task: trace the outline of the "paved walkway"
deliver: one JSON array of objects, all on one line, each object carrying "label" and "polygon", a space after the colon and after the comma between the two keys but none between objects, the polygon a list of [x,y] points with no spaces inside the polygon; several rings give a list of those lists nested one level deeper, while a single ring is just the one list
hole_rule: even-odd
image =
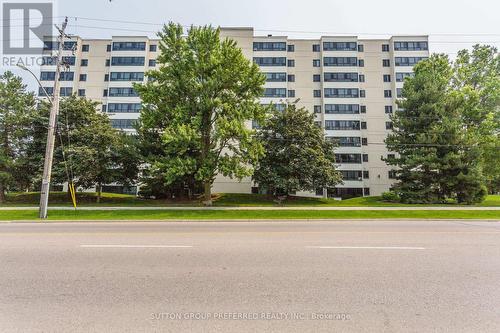
[{"label": "paved walkway", "polygon": [[[456,210],[467,211],[500,211],[500,207],[480,207],[458,206],[420,206],[410,207],[406,206],[378,207],[370,207],[364,206],[360,207],[340,206],[330,206],[326,207],[322,206],[285,206],[283,207],[271,206],[228,207],[186,207],[178,206],[176,207],[170,206],[168,207],[79,207],[78,210],[92,211],[95,210],[103,211],[126,210],[134,211],[139,210],[143,211],[156,210],[177,210],[200,211],[206,210],[211,211],[241,210],[242,211],[267,210],[293,210],[308,211],[312,210],[319,211],[351,211],[355,210],[366,211],[452,211]],[[0,207],[0,211],[19,210],[38,210],[38,207]],[[49,210],[75,210],[71,207],[49,207]]]}]

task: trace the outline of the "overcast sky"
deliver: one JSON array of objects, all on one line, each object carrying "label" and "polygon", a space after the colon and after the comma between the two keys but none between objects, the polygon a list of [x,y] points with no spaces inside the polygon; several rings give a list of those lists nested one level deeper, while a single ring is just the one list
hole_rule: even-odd
[{"label": "overcast sky", "polygon": [[[70,16],[69,32],[85,38],[108,38],[114,35],[145,35],[154,36],[161,23],[171,21],[178,22],[184,25],[202,25],[252,27],[256,29],[256,33],[264,35],[269,33],[304,38],[317,38],[322,35],[337,34],[356,34],[365,37],[383,37],[378,34],[429,34],[431,52],[446,52],[453,57],[459,49],[470,47],[474,41],[500,46],[500,0],[416,0],[412,1],[396,0],[220,0],[111,0],[58,0],[56,8],[56,16]],[[145,23],[139,24],[110,22],[105,20],[131,21]]]}]

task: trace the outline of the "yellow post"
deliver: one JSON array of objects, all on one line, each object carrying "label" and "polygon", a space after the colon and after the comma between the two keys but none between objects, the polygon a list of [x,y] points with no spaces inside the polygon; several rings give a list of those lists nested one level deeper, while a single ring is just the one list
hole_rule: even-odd
[{"label": "yellow post", "polygon": [[74,185],[72,181],[69,185],[70,192],[72,200],[73,205],[75,209],[77,208],[76,197],[76,195]]}]

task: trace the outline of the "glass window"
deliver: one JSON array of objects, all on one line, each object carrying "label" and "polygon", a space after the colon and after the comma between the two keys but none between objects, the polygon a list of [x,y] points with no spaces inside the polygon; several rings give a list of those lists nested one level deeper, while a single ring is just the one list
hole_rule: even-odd
[{"label": "glass window", "polygon": [[82,59],[81,62],[81,66],[83,67],[87,67],[88,65],[88,59]]},{"label": "glass window", "polygon": [[392,96],[392,91],[390,90],[384,90],[384,97],[387,98],[391,98]]},{"label": "glass window", "polygon": [[314,90],[313,93],[313,97],[318,98],[322,97],[321,96],[321,90]]},{"label": "glass window", "polygon": [[144,79],[144,73],[142,72],[111,72],[110,75],[109,80],[112,81],[143,81]]},{"label": "glass window", "polygon": [[313,82],[321,82],[321,75],[319,74],[314,74],[313,77]]},{"label": "glass window", "polygon": [[313,52],[318,52],[322,51],[320,49],[320,47],[321,49],[320,44],[313,44],[312,47]]},{"label": "glass window", "polygon": [[295,90],[288,90],[288,97],[293,98],[295,97]]},{"label": "glass window", "polygon": [[335,154],[335,158],[337,163],[350,164],[361,164],[361,154]]},{"label": "glass window", "polygon": [[269,82],[286,82],[287,78],[287,74],[284,72],[267,72],[269,73],[264,73],[266,77],[266,81]]},{"label": "glass window", "polygon": [[322,106],[320,105],[314,105],[314,113],[318,114],[322,113]]},{"label": "glass window", "polygon": [[417,64],[419,62],[423,60],[428,59],[427,57],[396,57],[395,60],[395,66],[413,66]]},{"label": "glass window", "polygon": [[323,45],[323,51],[356,51],[357,49],[357,43],[355,42],[324,42]]},{"label": "glass window", "polygon": [[342,120],[325,120],[325,129],[328,130],[360,130],[360,121]]},{"label": "glass window", "polygon": [[324,66],[357,66],[357,58],[355,57],[324,57],[323,62]]},{"label": "glass window", "polygon": [[414,73],[410,72],[397,72],[396,75],[396,82],[404,82],[404,80],[408,77],[414,77]]},{"label": "glass window", "polygon": [[314,59],[313,62],[313,67],[321,67],[321,60],[319,59]]},{"label": "glass window", "polygon": [[112,57],[111,61],[111,65],[114,66],[144,66],[145,62],[145,58],[143,57]]},{"label": "glass window", "polygon": [[87,94],[86,93],[85,89],[78,89],[78,96],[83,97]]},{"label": "glass window", "polygon": [[287,93],[286,88],[265,88],[264,91],[263,97],[273,97],[286,98]]},{"label": "glass window", "polygon": [[151,44],[150,47],[150,52],[157,52],[157,45],[155,44]]},{"label": "glass window", "polygon": [[383,81],[386,82],[391,82],[391,76],[387,74],[384,74],[383,77]]},{"label": "glass window", "polygon": [[388,59],[383,59],[383,67],[390,67],[390,60]]},{"label": "glass window", "polygon": [[419,41],[411,42],[404,41],[400,42],[394,42],[394,50],[397,51],[427,51],[428,49],[428,43],[424,41]]},{"label": "glass window", "polygon": [[88,44],[84,44],[83,46],[82,44],[82,52],[89,52],[90,47],[89,46]]},{"label": "glass window", "polygon": [[256,51],[286,51],[287,47],[285,42],[254,42],[253,45],[253,50]]},{"label": "glass window", "polygon": [[358,82],[360,76],[356,73],[345,73],[337,72],[333,73],[329,72],[325,72],[327,73],[324,73],[324,82]]},{"label": "glass window", "polygon": [[327,137],[330,139],[337,145],[340,147],[359,147],[361,146],[360,139],[359,137]]},{"label": "glass window", "polygon": [[79,81],[87,81],[87,74],[80,74],[79,79]]},{"label": "glass window", "polygon": [[292,75],[288,75],[288,82],[295,82],[295,75],[291,74]]},{"label": "glass window", "polygon": [[385,106],[385,113],[388,114],[392,114],[393,112],[393,106]]},{"label": "glass window", "polygon": [[254,57],[253,59],[254,63],[255,63],[260,66],[286,66],[286,57]]},{"label": "glass window", "polygon": [[357,104],[326,104],[325,107],[325,114],[359,114],[360,112],[360,106]]},{"label": "glass window", "polygon": [[112,47],[113,51],[144,51],[146,46],[146,42],[114,42]]},{"label": "glass window", "polygon": [[136,91],[132,88],[126,87],[122,88],[109,88],[109,97],[137,97],[138,95]]},{"label": "glass window", "polygon": [[291,59],[289,59],[287,63],[287,66],[290,67],[295,67],[295,60]]},{"label": "glass window", "polygon": [[295,46],[293,45],[288,45],[287,47],[287,51],[290,52],[294,52],[295,50]]},{"label": "glass window", "polygon": [[382,47],[382,52],[389,52],[390,46],[389,44],[383,44]]},{"label": "glass window", "polygon": [[359,96],[359,89],[355,88],[325,88],[324,90],[325,94],[325,98],[358,98]]},{"label": "glass window", "polygon": [[139,113],[142,107],[142,103],[109,103],[108,106],[108,112],[113,113]]}]

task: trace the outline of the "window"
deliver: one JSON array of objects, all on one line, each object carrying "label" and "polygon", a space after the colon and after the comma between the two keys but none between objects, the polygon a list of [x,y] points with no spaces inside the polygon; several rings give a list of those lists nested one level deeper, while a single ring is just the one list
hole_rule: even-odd
[{"label": "window", "polygon": [[144,66],[145,62],[145,58],[143,57],[112,57],[111,61],[111,65],[114,66]]},{"label": "window", "polygon": [[365,196],[370,196],[370,188],[365,188],[363,189],[364,195]]},{"label": "window", "polygon": [[59,46],[59,43],[55,41],[44,41],[43,51],[53,50],[57,50]]},{"label": "window", "polygon": [[321,60],[319,59],[314,59],[313,62],[313,67],[321,67]]},{"label": "window", "polygon": [[150,52],[157,52],[157,45],[155,44],[151,44],[149,48]]},{"label": "window", "polygon": [[342,170],[341,172],[343,180],[348,181],[362,181],[362,171],[356,171],[346,170]]},{"label": "window", "polygon": [[146,43],[144,42],[114,42],[112,47],[113,51],[144,51],[146,47]]},{"label": "window", "polygon": [[79,77],[79,81],[87,81],[87,74],[80,74]]},{"label": "window", "polygon": [[360,121],[340,120],[325,120],[325,129],[328,130],[360,130]]},{"label": "window", "polygon": [[321,82],[321,75],[319,74],[314,74],[313,77],[313,82]]},{"label": "window", "polygon": [[287,66],[290,67],[295,67],[295,60],[291,59],[290,58],[287,62]]},{"label": "window", "polygon": [[364,67],[364,60],[363,59],[359,59],[358,62],[358,66],[360,67]]},{"label": "window", "polygon": [[137,113],[141,111],[142,105],[141,103],[109,103],[108,106],[108,112],[113,113]]},{"label": "window", "polygon": [[362,144],[363,146],[367,146],[368,144],[368,139],[366,138],[362,138]]},{"label": "window", "polygon": [[264,92],[263,97],[277,97],[286,98],[286,94],[287,94],[286,88],[265,88]]},{"label": "window", "polygon": [[335,159],[337,163],[352,164],[361,164],[361,154],[335,154]]},{"label": "window", "polygon": [[325,98],[358,98],[359,96],[359,89],[355,88],[324,88]]},{"label": "window", "polygon": [[396,82],[404,82],[404,80],[408,77],[414,77],[414,73],[408,72],[409,73],[397,72],[396,75]]},{"label": "window", "polygon": [[111,122],[112,127],[118,129],[134,129],[135,123],[138,121],[134,119],[112,119]]},{"label": "window", "polygon": [[323,188],[317,188],[315,191],[315,195],[318,196],[322,196],[324,195],[323,190],[324,192]]},{"label": "window", "polygon": [[337,198],[348,199],[358,197],[362,197],[363,195],[363,189],[361,188],[347,188],[343,187],[341,188],[337,188],[329,189],[327,190],[327,194],[329,198],[333,197]]},{"label": "window", "polygon": [[361,122],[361,129],[365,129],[366,131],[367,127],[367,122]]},{"label": "window", "polygon": [[110,81],[143,81],[144,79],[144,73],[142,72],[111,72],[109,78]]},{"label": "window", "polygon": [[361,74],[359,76],[359,82],[365,82],[365,75]]},{"label": "window", "polygon": [[126,87],[124,88],[109,88],[109,97],[137,97],[138,95],[136,91],[132,88]]},{"label": "window", "polygon": [[109,67],[110,65],[110,59],[106,59],[105,64],[106,67]]},{"label": "window", "polygon": [[322,106],[320,105],[314,105],[314,113],[319,114],[323,113],[322,112]]},{"label": "window", "polygon": [[71,87],[61,87],[60,90],[60,96],[63,97],[67,97],[72,95],[73,93],[73,88]]},{"label": "window", "polygon": [[109,74],[105,74],[104,79],[105,82],[108,82],[109,80]]},{"label": "window", "polygon": [[368,162],[369,161],[368,154],[363,154],[362,157],[363,158],[363,162]]},{"label": "window", "polygon": [[382,44],[382,52],[389,52],[390,50],[390,45],[388,44]]},{"label": "window", "polygon": [[314,52],[318,52],[322,51],[320,49],[320,44],[313,44],[312,47],[312,51]]},{"label": "window", "polygon": [[288,45],[287,47],[287,51],[290,52],[295,52],[295,46],[293,45]]},{"label": "window", "polygon": [[396,57],[395,60],[395,66],[413,66],[419,62],[423,60],[428,59],[427,57]]},{"label": "window", "polygon": [[112,48],[112,45],[110,44],[108,44],[106,48],[107,53],[108,52],[111,52]]},{"label": "window", "polygon": [[360,110],[358,104],[326,104],[325,107],[325,114],[359,114]]},{"label": "window", "polygon": [[355,42],[324,42],[323,45],[323,50],[326,51],[356,51],[357,49],[357,43]]},{"label": "window", "polygon": [[388,114],[392,114],[393,112],[393,106],[388,105],[386,106],[385,107],[385,113]]},{"label": "window", "polygon": [[59,81],[73,81],[74,79],[74,72],[61,72],[60,74]]},{"label": "window", "polygon": [[369,179],[369,171],[363,171],[363,178],[365,179]]},{"label": "window", "polygon": [[362,113],[366,113],[367,108],[366,105],[363,105],[359,107],[361,108],[360,112]]},{"label": "window", "polygon": [[333,73],[327,72],[325,73],[324,74],[324,82],[358,82],[360,76],[356,73],[343,73],[337,72],[339,73]]},{"label": "window", "polygon": [[359,137],[327,137],[330,139],[337,145],[340,147],[359,147],[361,146]]},{"label": "window", "polygon": [[40,81],[55,81],[55,72],[41,72],[40,75]]},{"label": "window", "polygon": [[86,93],[85,89],[78,89],[78,96],[83,97],[87,94]]},{"label": "window", "polygon": [[102,112],[105,113],[107,112],[107,105],[103,104],[102,107]]},{"label": "window", "polygon": [[38,97],[39,96],[46,96],[46,92],[48,96],[52,96],[53,94],[53,87],[39,87]]},{"label": "window", "polygon": [[288,97],[293,98],[295,97],[295,90],[288,90]]},{"label": "window", "polygon": [[424,41],[418,42],[409,42],[403,41],[405,42],[394,42],[394,50],[397,51],[427,51],[428,49],[428,43]]},{"label": "window", "polygon": [[269,73],[265,73],[266,78],[266,82],[286,82],[287,78],[287,77],[286,73],[282,72],[267,72]]},{"label": "window", "polygon": [[390,90],[384,90],[384,97],[387,98],[391,98],[392,96],[392,91]]},{"label": "window", "polygon": [[83,44],[82,47],[82,52],[89,52],[89,45],[87,44]]},{"label": "window", "polygon": [[386,130],[392,130],[393,128],[393,123],[391,122],[386,122],[385,124]]},{"label": "window", "polygon": [[366,96],[366,91],[364,90],[360,90],[360,96],[361,98],[365,98]]},{"label": "window", "polygon": [[313,97],[318,98],[322,97],[321,96],[321,90],[314,90],[313,93]]},{"label": "window", "polygon": [[394,159],[395,158],[395,154],[388,154],[387,157],[387,159]]},{"label": "window", "polygon": [[397,98],[402,98],[403,96],[403,89],[401,88],[397,88],[396,91]]},{"label": "window", "polygon": [[81,62],[81,66],[83,67],[87,67],[88,65],[88,59],[82,59]]},{"label": "window", "polygon": [[397,178],[397,174],[395,170],[390,170],[388,173],[388,178],[391,179],[395,179]]},{"label": "window", "polygon": [[[42,56],[42,66],[55,66],[57,62],[57,57],[48,56],[44,56],[43,58]],[[73,66],[75,65],[76,61],[76,57],[72,56],[65,56],[63,57],[62,58],[62,63],[66,65]]]},{"label": "window", "polygon": [[151,67],[155,67],[156,65],[156,59],[150,59],[148,64],[150,68]]},{"label": "window", "polygon": [[383,67],[390,67],[390,59],[383,59]]},{"label": "window", "polygon": [[315,126],[318,126],[316,127],[321,128],[322,122],[320,121],[314,121]]},{"label": "window", "polygon": [[288,75],[288,82],[295,82],[295,75],[291,74],[292,75]]},{"label": "window", "polygon": [[254,42],[253,45],[253,50],[256,51],[286,51],[287,47],[285,42]]},{"label": "window", "polygon": [[391,82],[391,76],[387,74],[383,75],[383,81],[387,83],[387,82]]},{"label": "window", "polygon": [[364,52],[364,45],[360,44],[358,46],[358,52]]},{"label": "window", "polygon": [[108,95],[108,89],[104,89],[103,92],[103,97],[107,97]]},{"label": "window", "polygon": [[324,57],[323,64],[324,62],[324,66],[357,66],[357,58],[355,57]]},{"label": "window", "polygon": [[255,63],[260,66],[286,66],[286,58],[284,57],[254,57],[253,59],[254,63]]}]

